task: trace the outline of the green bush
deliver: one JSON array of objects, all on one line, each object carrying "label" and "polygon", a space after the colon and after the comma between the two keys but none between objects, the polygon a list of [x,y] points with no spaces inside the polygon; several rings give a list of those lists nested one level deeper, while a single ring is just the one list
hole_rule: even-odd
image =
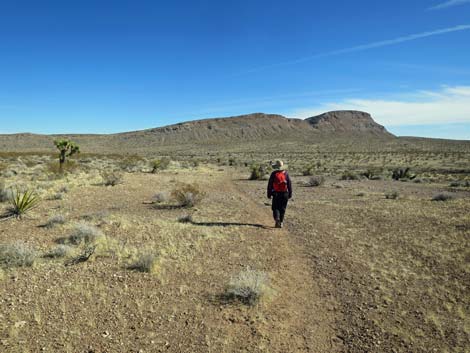
[{"label": "green bush", "polygon": [[267,173],[267,171],[265,167],[261,165],[257,164],[255,164],[251,166],[251,173],[249,179],[252,180],[261,180],[264,178]]},{"label": "green bush", "polygon": [[151,163],[152,171],[150,172],[155,173],[156,173],[159,171],[164,170],[168,168],[171,162],[171,161],[169,158],[165,157],[164,158],[153,160]]}]

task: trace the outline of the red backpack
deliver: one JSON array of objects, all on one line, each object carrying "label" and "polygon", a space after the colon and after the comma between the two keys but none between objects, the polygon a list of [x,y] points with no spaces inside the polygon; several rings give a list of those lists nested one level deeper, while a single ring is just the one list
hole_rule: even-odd
[{"label": "red backpack", "polygon": [[286,175],[285,171],[279,171],[275,173],[273,183],[273,188],[275,192],[285,192],[288,190],[287,185]]}]

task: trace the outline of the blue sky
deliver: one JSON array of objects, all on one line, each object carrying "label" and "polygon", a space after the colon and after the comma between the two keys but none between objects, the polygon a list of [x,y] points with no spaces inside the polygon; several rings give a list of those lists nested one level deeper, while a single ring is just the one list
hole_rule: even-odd
[{"label": "blue sky", "polygon": [[110,133],[156,127],[193,119],[227,116],[256,112],[279,113],[291,117],[304,118],[331,109],[359,109],[368,111],[392,132],[402,135],[470,139],[470,0],[324,1],[239,0],[235,1],[134,1],[114,0],[0,1],[0,133],[30,132],[43,133]]}]

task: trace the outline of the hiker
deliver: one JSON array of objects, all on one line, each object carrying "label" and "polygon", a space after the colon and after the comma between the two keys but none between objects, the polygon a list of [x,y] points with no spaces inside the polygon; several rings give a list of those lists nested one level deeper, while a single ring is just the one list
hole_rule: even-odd
[{"label": "hiker", "polygon": [[270,198],[272,197],[272,206],[273,216],[275,223],[275,228],[282,228],[284,219],[285,212],[287,207],[288,200],[292,197],[292,187],[290,178],[287,172],[288,171],[283,168],[284,164],[281,160],[277,160],[272,166],[275,170],[271,173],[268,184],[267,191],[267,197]]}]

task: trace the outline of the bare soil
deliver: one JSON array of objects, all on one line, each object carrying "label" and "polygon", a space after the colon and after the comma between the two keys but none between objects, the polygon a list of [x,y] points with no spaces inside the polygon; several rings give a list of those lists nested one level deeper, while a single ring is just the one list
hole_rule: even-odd
[{"label": "bare soil", "polygon": [[[57,239],[69,235],[75,223],[86,221],[102,230],[107,239],[87,262],[64,267],[64,259],[39,259],[33,267],[5,269],[0,284],[0,352],[328,352],[465,352],[470,350],[469,235],[470,193],[454,189],[454,199],[446,202],[429,201],[435,193],[449,190],[440,185],[382,181],[341,181],[330,179],[320,188],[305,188],[297,184],[306,178],[294,177],[295,195],[289,205],[285,229],[274,229],[269,204],[265,196],[265,181],[246,181],[246,175],[231,168],[201,168],[197,170],[170,171],[157,174],[143,173],[126,174],[123,183],[111,188],[91,183],[72,188],[62,200],[46,200],[26,219],[0,222],[0,244],[19,240],[32,245],[44,253],[55,246]],[[270,279],[271,292],[253,307],[227,300],[223,293],[230,278],[248,267],[266,272]],[[179,182],[196,181],[207,194],[202,203],[190,209],[148,203],[154,193],[173,190]],[[154,251],[160,259],[157,273],[143,273],[129,270],[129,262],[138,250]],[[42,227],[49,216],[65,214],[68,223],[52,228]],[[397,189],[398,200],[386,200],[383,193]],[[178,217],[192,215],[193,222],[179,223]]]}]

